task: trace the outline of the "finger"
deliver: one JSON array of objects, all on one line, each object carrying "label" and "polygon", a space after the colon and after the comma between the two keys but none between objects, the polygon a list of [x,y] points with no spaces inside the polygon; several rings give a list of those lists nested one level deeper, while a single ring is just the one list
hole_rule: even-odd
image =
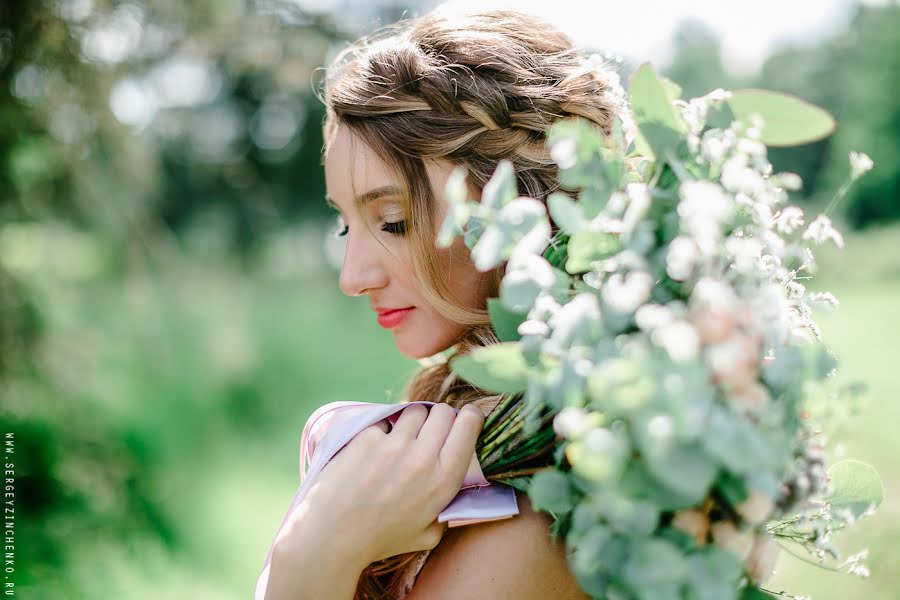
[{"label": "finger", "polygon": [[428,415],[429,410],[424,405],[418,404],[403,408],[391,431],[391,435],[405,438],[411,440],[415,439],[419,432]]},{"label": "finger", "polygon": [[383,419],[363,429],[360,433],[368,429],[377,429],[384,433],[388,433],[391,429],[390,423],[385,419]]},{"label": "finger", "polygon": [[478,437],[482,430],[485,418],[481,409],[472,405],[466,405],[457,414],[446,440],[440,452],[439,459],[442,466],[454,480],[462,481],[470,463],[475,449]]},{"label": "finger", "polygon": [[437,458],[441,449],[444,444],[453,424],[456,414],[455,409],[443,402],[430,406],[428,417],[419,432],[416,442],[417,455]]}]

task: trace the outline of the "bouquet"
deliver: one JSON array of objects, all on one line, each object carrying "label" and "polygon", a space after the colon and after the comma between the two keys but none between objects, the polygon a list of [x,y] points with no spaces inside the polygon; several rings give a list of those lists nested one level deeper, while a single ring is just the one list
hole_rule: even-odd
[{"label": "bouquet", "polygon": [[[827,466],[817,408],[845,402],[860,391],[860,385],[836,386],[834,355],[825,347],[811,311],[837,307],[833,294],[805,290],[816,267],[811,245],[844,242],[825,213],[808,222],[800,208],[787,205],[788,193],[802,186],[795,173],[773,173],[766,147],[805,143],[829,135],[835,123],[828,113],[793,96],[761,90],[717,91],[696,99],[681,100],[679,87],[644,65],[632,76],[628,106],[616,118],[610,136],[582,119],[559,121],[548,132],[548,147],[560,170],[560,189],[543,202],[518,195],[511,164],[502,161],[477,202],[466,197],[463,170],[455,171],[445,190],[450,207],[437,239],[440,247],[462,234],[476,266],[483,272],[508,262],[498,298],[490,298],[488,308],[499,342],[450,359],[452,369],[467,381],[504,398],[487,418],[476,452],[486,477],[526,491],[535,507],[555,517],[550,534],[565,541],[570,568],[585,592],[596,598],[715,599],[768,597],[764,585],[781,547],[825,567],[865,575],[864,552],[842,560],[832,534],[871,512],[884,496],[881,481],[872,466],[850,459]],[[872,165],[864,154],[851,153],[851,175],[835,200]]]}]

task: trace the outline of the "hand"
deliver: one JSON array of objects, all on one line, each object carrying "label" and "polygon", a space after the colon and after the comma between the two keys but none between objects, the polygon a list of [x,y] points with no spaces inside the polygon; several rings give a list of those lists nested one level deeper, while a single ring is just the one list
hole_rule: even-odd
[{"label": "hand", "polygon": [[474,406],[465,406],[458,414],[448,405],[440,403],[432,406],[414,405],[404,409],[392,429],[385,420],[360,432],[326,464],[306,497],[294,514],[298,522],[284,528],[276,543],[282,549],[300,549],[305,546],[326,544],[334,551],[345,555],[331,558],[365,566],[372,562],[398,554],[435,548],[448,525],[436,522],[437,517],[458,492],[474,453],[477,439],[484,423],[483,411]]}]

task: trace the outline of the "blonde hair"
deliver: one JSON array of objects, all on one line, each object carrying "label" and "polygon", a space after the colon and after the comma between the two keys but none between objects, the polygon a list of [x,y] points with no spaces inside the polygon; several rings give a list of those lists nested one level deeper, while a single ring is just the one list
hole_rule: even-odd
[{"label": "blonde hair", "polygon": [[[585,118],[608,135],[618,106],[608,92],[610,82],[602,71],[585,59],[567,36],[545,21],[521,12],[500,10],[454,15],[440,8],[416,19],[403,21],[379,34],[364,38],[342,51],[327,71],[324,88],[326,149],[339,124],[344,125],[396,172],[405,188],[404,209],[408,219],[414,279],[428,301],[446,318],[464,326],[464,332],[453,347],[457,356],[498,341],[485,307],[466,307],[453,300],[446,274],[439,265],[436,246],[436,198],[425,169],[426,161],[441,159],[466,168],[469,186],[481,190],[503,158],[512,162],[519,193],[543,201],[559,187],[557,167],[545,146],[546,132],[555,121],[565,118]],[[460,380],[446,362],[421,368],[401,393],[405,402],[411,399],[444,402],[458,408],[473,402],[487,414],[503,399]],[[414,551],[369,564],[360,577],[354,600],[396,598],[406,572],[422,554]],[[484,274],[489,297],[497,297],[505,265]]]}]

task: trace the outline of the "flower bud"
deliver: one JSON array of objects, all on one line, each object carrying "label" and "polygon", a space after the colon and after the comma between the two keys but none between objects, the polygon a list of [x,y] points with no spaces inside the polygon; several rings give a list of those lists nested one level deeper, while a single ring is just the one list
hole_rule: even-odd
[{"label": "flower bud", "polygon": [[754,534],[752,530],[740,531],[731,521],[721,521],[713,524],[711,528],[713,540],[715,545],[732,552],[742,561],[746,559],[750,553],[754,542]]},{"label": "flower bud", "polygon": [[710,525],[708,517],[702,512],[696,509],[680,510],[672,519],[671,526],[693,537],[700,545],[705,544]]},{"label": "flower bud", "polygon": [[702,307],[693,311],[692,317],[692,321],[701,339],[704,344],[712,344],[721,342],[727,339],[733,330],[735,325],[735,318],[733,313],[727,309]]},{"label": "flower bud", "polygon": [[732,389],[728,392],[728,396],[731,403],[739,410],[749,412],[758,412],[765,408],[771,400],[771,396],[767,388],[757,381],[753,381],[745,385]]},{"label": "flower bud", "polygon": [[766,495],[758,491],[753,490],[745,501],[736,506],[735,509],[742,518],[748,523],[752,525],[760,524],[766,521],[774,508],[774,501]]},{"label": "flower bud", "polygon": [[761,533],[755,536],[751,551],[746,561],[745,566],[747,574],[754,583],[758,585],[764,584],[774,573],[777,560],[780,550],[780,545],[774,537],[765,533]]}]

